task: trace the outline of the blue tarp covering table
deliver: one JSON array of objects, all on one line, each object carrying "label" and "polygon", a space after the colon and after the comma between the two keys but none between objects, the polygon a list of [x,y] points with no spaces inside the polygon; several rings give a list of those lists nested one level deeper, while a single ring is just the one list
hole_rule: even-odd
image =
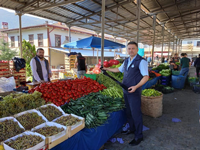
[{"label": "blue tarp covering table", "polygon": [[153,78],[153,79],[148,81],[142,86],[142,90],[149,88],[156,84],[159,79],[161,78],[159,77],[155,77],[157,78]]},{"label": "blue tarp covering table", "polygon": [[85,128],[67,140],[61,143],[55,147],[50,150],[99,150],[103,144],[104,145],[119,129],[123,128],[122,127],[124,123],[125,125],[126,121],[125,111],[121,110],[122,111],[119,111],[111,113],[109,119],[108,117],[108,122],[103,125],[98,127],[95,130],[94,128],[90,129]]}]

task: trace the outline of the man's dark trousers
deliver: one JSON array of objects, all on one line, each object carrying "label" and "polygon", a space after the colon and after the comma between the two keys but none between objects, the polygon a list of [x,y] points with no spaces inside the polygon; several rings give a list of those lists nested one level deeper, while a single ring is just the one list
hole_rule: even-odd
[{"label": "man's dark trousers", "polygon": [[124,98],[126,107],[126,114],[128,122],[130,126],[130,130],[133,131],[135,131],[135,138],[136,140],[140,138],[143,138],[142,129],[143,131],[143,124],[141,108],[141,93],[139,92],[135,93],[127,94],[124,94]]}]

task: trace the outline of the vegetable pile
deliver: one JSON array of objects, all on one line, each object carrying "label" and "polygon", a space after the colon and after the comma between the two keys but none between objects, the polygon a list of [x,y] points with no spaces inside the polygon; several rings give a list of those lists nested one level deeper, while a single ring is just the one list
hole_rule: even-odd
[{"label": "vegetable pile", "polygon": [[23,135],[23,136],[16,138],[18,139],[12,140],[11,141],[4,143],[6,144],[12,148],[18,150],[24,150],[32,147],[38,144],[44,140],[39,136],[33,135]]},{"label": "vegetable pile", "polygon": [[68,116],[63,116],[56,120],[55,122],[65,126],[70,126],[74,125],[79,122],[81,121],[81,120],[70,115]]},{"label": "vegetable pile", "polygon": [[154,70],[162,71],[164,69],[169,69],[169,64],[164,63],[166,64],[161,64],[157,67],[151,69]]},{"label": "vegetable pile", "polygon": [[105,123],[107,119],[109,116],[108,114],[109,112],[118,111],[124,108],[125,107],[124,103],[121,98],[114,98],[114,99],[111,97],[105,96],[99,93],[92,93],[90,94],[85,96],[77,99],[76,101],[71,101],[70,103],[66,104],[63,106],[61,106],[63,110],[67,113],[71,114],[71,113],[75,114],[84,118],[86,118],[85,123],[87,128],[91,128],[99,126]]},{"label": "vegetable pile", "polygon": [[163,69],[163,70],[159,72],[162,76],[170,76],[171,74],[171,70],[169,69]]},{"label": "vegetable pile", "polygon": [[190,83],[196,83],[197,80],[198,82],[198,78],[194,77],[189,77],[188,80]]},{"label": "vegetable pile", "polygon": [[34,130],[34,132],[36,132],[40,134],[45,136],[46,137],[52,136],[57,134],[65,130],[63,129],[65,128],[59,128],[55,126],[46,126],[48,127],[44,127],[39,129]]},{"label": "vegetable pile", "polygon": [[63,115],[61,111],[55,107],[50,105],[46,106],[48,107],[40,107],[38,110],[46,117],[48,121],[51,121]]},{"label": "vegetable pile", "polygon": [[106,89],[105,89],[102,91],[99,92],[103,95],[110,96],[114,98],[119,98],[117,97],[122,98],[123,98],[123,91],[121,89],[114,87],[110,87]]},{"label": "vegetable pile", "polygon": [[3,101],[0,101],[0,118],[14,115],[15,114],[28,110],[36,108],[41,106],[45,104],[45,100],[42,98],[41,97],[42,94],[36,91],[32,94],[11,94],[3,98]]},{"label": "vegetable pile", "polygon": [[146,89],[142,91],[142,96],[153,97],[160,96],[163,94],[161,93],[160,92],[155,90],[156,89]]},{"label": "vegetable pile", "polygon": [[51,102],[58,106],[65,104],[65,103],[70,101],[71,99],[76,100],[76,99],[88,94],[91,93],[99,92],[99,91],[104,89],[106,88],[103,84],[99,84],[98,82],[93,80],[89,78],[84,77],[83,79],[79,79],[63,81],[59,81],[52,83],[44,83],[40,85],[29,91],[31,93],[35,91],[38,91],[42,93],[42,97],[44,98],[46,102]]},{"label": "vegetable pile", "polygon": [[180,65],[180,62],[177,62],[174,64],[179,65]]},{"label": "vegetable pile", "polygon": [[41,116],[40,116],[35,112],[31,113],[27,113],[17,117],[16,118],[21,124],[25,129],[26,130],[30,130],[34,127],[36,127],[36,126],[41,124],[45,122]]},{"label": "vegetable pile", "polygon": [[6,120],[2,122],[0,122],[0,134],[1,132],[0,137],[0,142],[3,141],[4,141],[23,132],[25,131],[23,130],[25,129],[21,128],[20,127],[17,122],[16,122],[12,119],[8,120]]}]

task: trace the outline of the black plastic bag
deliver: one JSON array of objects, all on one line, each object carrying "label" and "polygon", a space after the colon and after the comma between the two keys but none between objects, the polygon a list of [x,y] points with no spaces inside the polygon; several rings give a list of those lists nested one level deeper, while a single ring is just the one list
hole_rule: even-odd
[{"label": "black plastic bag", "polygon": [[19,70],[25,68],[26,65],[26,61],[22,58],[13,57],[15,58],[13,60],[16,71],[19,72]]}]

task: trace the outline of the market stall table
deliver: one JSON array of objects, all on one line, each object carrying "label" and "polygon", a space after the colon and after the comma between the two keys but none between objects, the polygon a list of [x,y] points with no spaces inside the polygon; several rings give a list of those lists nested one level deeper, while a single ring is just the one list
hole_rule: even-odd
[{"label": "market stall table", "polygon": [[50,150],[99,150],[116,132],[122,128],[123,124],[127,123],[126,122],[126,118],[125,111],[123,110],[115,112],[113,112],[111,113],[109,118],[108,119],[107,123],[103,124],[103,125],[96,128],[92,128],[90,129],[86,128],[82,130],[67,140],[65,141]]}]

